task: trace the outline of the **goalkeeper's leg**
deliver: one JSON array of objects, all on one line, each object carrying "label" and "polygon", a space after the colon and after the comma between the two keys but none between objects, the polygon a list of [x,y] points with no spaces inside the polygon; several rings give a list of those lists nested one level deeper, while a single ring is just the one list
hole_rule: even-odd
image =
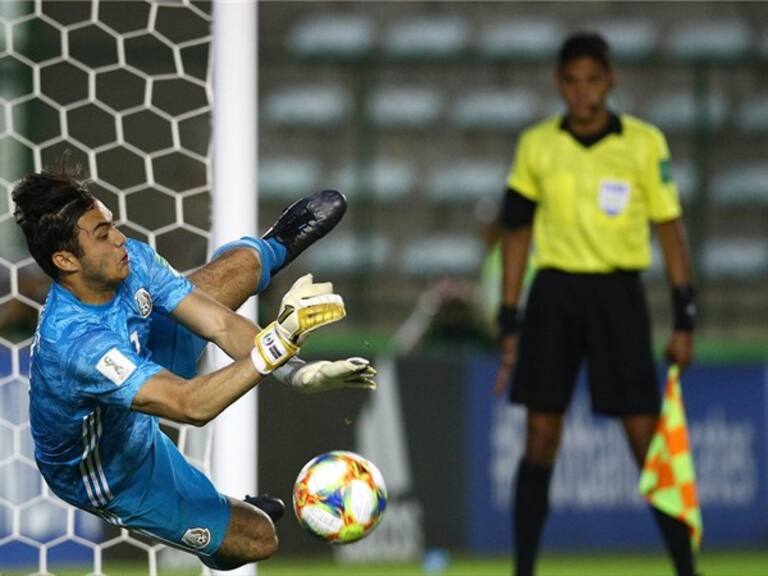
[{"label": "goalkeeper's leg", "polygon": [[213,569],[226,571],[238,568],[245,564],[265,560],[274,554],[278,548],[278,540],[273,522],[266,513],[250,504],[229,497],[230,519],[226,534],[220,547],[214,554],[208,555],[202,554],[198,556],[205,565]]},{"label": "goalkeeper's leg", "polygon": [[245,237],[219,247],[214,253],[210,262],[190,276],[191,281],[219,302],[232,309],[236,309],[252,295],[259,293],[266,289],[272,277],[311,245],[331,231],[342,218],[346,210],[346,200],[342,194],[334,190],[325,190],[300,199],[284,210],[278,219],[261,238]]},{"label": "goalkeeper's leg", "polygon": [[[211,261],[189,276],[194,285],[222,304],[233,310],[239,308],[249,297],[262,291],[268,286],[272,276],[278,272],[308,247],[331,231],[342,218],[346,210],[346,200],[342,194],[333,190],[326,190],[304,197],[285,209],[279,218],[261,238],[247,237],[225,244],[216,250]],[[149,344],[156,362],[179,376],[190,378],[196,374],[197,361],[207,342],[167,317],[153,313]]]}]

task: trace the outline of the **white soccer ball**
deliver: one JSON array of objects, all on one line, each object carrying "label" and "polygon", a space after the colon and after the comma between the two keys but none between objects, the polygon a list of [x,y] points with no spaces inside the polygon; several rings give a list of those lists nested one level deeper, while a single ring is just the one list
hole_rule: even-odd
[{"label": "white soccer ball", "polygon": [[387,491],[382,475],[373,463],[356,453],[345,451],[333,451],[315,457],[302,468],[295,482],[293,492],[293,505],[295,514],[300,524],[312,535],[334,544],[345,544],[359,540],[369,534],[380,521],[387,504]]}]

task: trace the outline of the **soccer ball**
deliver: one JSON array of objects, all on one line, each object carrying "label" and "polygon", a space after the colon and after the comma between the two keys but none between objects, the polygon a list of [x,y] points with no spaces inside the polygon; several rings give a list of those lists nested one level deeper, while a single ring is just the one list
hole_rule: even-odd
[{"label": "soccer ball", "polygon": [[304,466],[298,475],[293,490],[293,505],[295,514],[300,524],[312,535],[334,544],[345,544],[359,540],[369,534],[380,521],[387,504],[387,491],[382,475],[372,462],[355,453],[346,451],[333,451],[315,457]]}]

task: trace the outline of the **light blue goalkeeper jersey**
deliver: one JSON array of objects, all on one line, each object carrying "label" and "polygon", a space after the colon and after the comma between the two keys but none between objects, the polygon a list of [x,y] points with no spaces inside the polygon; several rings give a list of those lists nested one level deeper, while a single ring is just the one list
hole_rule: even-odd
[{"label": "light blue goalkeeper jersey", "polygon": [[142,466],[154,451],[161,434],[156,417],[130,410],[132,399],[147,379],[161,370],[146,347],[152,312],[168,315],[192,290],[191,283],[176,272],[146,244],[128,238],[126,245],[131,267],[128,277],[120,284],[112,301],[101,305],[86,305],[58,283],[53,284],[41,313],[32,349],[30,384],[30,420],[38,467],[52,490],[68,503],[97,512],[108,510],[108,505],[125,487],[140,485],[144,474],[149,475],[151,466]]}]

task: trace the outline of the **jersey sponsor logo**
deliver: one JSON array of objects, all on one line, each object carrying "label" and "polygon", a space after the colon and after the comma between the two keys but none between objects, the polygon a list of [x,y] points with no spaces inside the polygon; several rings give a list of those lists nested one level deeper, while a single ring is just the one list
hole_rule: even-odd
[{"label": "jersey sponsor logo", "polygon": [[209,529],[197,527],[199,528],[191,528],[186,531],[182,537],[182,542],[187,545],[193,548],[198,549],[205,547],[211,541],[211,534]]},{"label": "jersey sponsor logo", "polygon": [[152,311],[153,307],[153,303],[152,298],[149,292],[145,288],[141,288],[135,292],[134,298],[140,315],[144,318],[148,317]]},{"label": "jersey sponsor logo", "polygon": [[122,385],[136,369],[136,365],[116,348],[112,348],[100,358],[95,368],[104,376],[118,386]]},{"label": "jersey sponsor logo", "polygon": [[629,204],[631,189],[630,183],[624,181],[610,180],[601,180],[599,186],[599,203],[600,207],[605,214],[612,217],[616,216],[624,212]]}]

